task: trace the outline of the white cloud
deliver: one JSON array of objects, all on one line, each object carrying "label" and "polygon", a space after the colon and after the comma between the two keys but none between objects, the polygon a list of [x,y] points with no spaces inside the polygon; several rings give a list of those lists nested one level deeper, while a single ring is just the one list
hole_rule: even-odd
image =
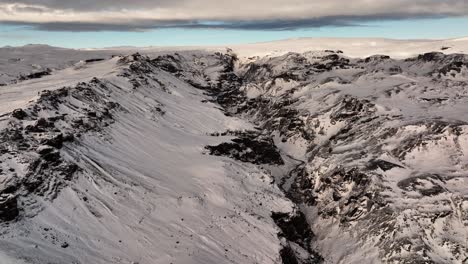
[{"label": "white cloud", "polygon": [[[161,1],[139,0],[23,0],[1,0],[0,5],[0,21],[13,23],[66,25],[77,24],[83,25],[88,24],[93,25],[124,26],[129,29],[133,27],[149,28],[158,26],[195,25],[193,21],[207,20],[212,21],[228,21],[227,25],[241,21],[248,22],[247,25],[255,26],[256,21],[309,21],[316,21],[310,25],[342,24],[348,22],[367,20],[449,16],[463,16],[468,15],[468,0],[314,0],[197,0]],[[308,23],[302,23],[303,27]]]}]

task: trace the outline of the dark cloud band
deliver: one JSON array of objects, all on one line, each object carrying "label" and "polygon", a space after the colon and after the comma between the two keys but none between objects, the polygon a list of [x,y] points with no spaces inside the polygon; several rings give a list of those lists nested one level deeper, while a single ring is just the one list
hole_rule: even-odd
[{"label": "dark cloud band", "polygon": [[[95,23],[63,22],[31,23],[19,21],[15,21],[3,22],[5,24],[29,27],[36,30],[47,31],[61,31],[84,32],[109,31],[130,31],[137,32],[155,29],[182,28],[189,29],[220,29],[243,30],[268,30],[273,31],[294,30],[306,28],[335,27],[341,27],[360,26],[364,23],[374,21],[416,19],[410,16],[388,14],[387,15],[360,17],[351,16],[341,17],[326,17],[314,19],[290,20],[271,20],[249,21],[188,21],[178,20],[166,21],[144,20],[137,20],[130,23]],[[426,18],[443,18],[444,15],[422,14],[417,17],[419,19]]]},{"label": "dark cloud band", "polygon": [[94,0],[0,0],[0,23],[28,26],[37,30],[52,31],[143,31],[161,28],[232,29],[253,30],[289,30],[329,26],[354,26],[370,21],[449,17],[462,16],[468,16],[468,0],[350,0],[345,2],[341,0],[257,0],[253,2],[249,0],[239,0],[235,3],[229,0]]}]

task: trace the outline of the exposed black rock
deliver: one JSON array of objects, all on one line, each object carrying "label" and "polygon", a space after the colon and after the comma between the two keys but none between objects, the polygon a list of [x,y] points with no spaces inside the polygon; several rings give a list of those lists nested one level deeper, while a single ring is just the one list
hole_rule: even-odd
[{"label": "exposed black rock", "polygon": [[309,248],[312,240],[314,236],[307,222],[305,215],[301,212],[298,212],[294,215],[283,213],[272,213],[272,218],[280,229],[282,231],[279,235],[286,238],[287,240],[292,241],[300,245],[305,248]]},{"label": "exposed black rock", "polygon": [[[286,239],[287,241],[280,252],[283,264],[287,263],[310,264],[314,264],[323,263],[323,258],[316,252],[311,249],[311,243],[314,236],[306,219],[305,215],[301,212],[297,212],[292,215],[284,213],[276,213],[272,213],[272,218],[281,231],[278,236]],[[308,253],[308,255],[304,256],[293,249],[294,245],[298,246]]]},{"label": "exposed black rock", "polygon": [[379,168],[383,170],[383,171],[387,171],[392,169],[395,168],[403,168],[402,166],[386,161],[378,159],[374,159],[370,161],[369,160],[368,169],[373,170],[375,170]]},{"label": "exposed black rock", "polygon": [[[385,139],[391,140],[408,124],[401,122],[399,114],[393,111],[381,110],[381,105],[373,105],[374,96],[344,95],[338,91],[319,98],[326,102],[320,110],[312,113],[301,107],[305,100],[297,97],[307,89],[320,89],[321,85],[330,83],[330,86],[349,84],[360,78],[375,78],[376,83],[390,75],[410,72],[410,76],[432,77],[432,83],[442,74],[448,77],[461,71],[466,65],[464,56],[427,53],[405,61],[392,60],[389,56],[377,55],[361,60],[343,58],[333,51],[328,51],[327,56],[310,58],[300,54],[292,53],[276,58],[262,59],[244,66],[240,72],[235,69],[236,56],[229,54],[215,54],[218,65],[206,65],[205,60],[194,59],[196,67],[186,63],[187,58],[178,54],[162,56],[150,61],[146,56],[137,55],[127,58],[125,63],[131,63],[130,70],[121,75],[131,78],[135,90],[156,80],[151,74],[156,69],[168,72],[212,97],[211,101],[219,104],[226,115],[235,115],[252,121],[263,133],[229,131],[211,134],[214,136],[237,136],[233,141],[205,148],[213,155],[224,156],[256,164],[284,165],[285,163],[271,138],[276,137],[284,143],[293,144],[297,142],[305,145],[306,155],[299,165],[290,170],[293,157],[288,157],[286,164],[289,171],[282,180],[277,182],[288,198],[297,204],[315,207],[318,213],[317,219],[330,219],[338,227],[357,235],[366,235],[380,234],[375,246],[381,248],[384,253],[398,254],[407,245],[381,230],[397,230],[396,221],[398,214],[385,194],[379,193],[386,188],[385,172],[395,168],[412,169],[410,164],[404,162],[405,155],[415,149],[425,147],[432,138],[454,136],[454,143],[461,130],[451,124],[432,120],[425,123],[427,127],[421,127],[421,133],[409,128],[395,145],[384,150],[395,163],[380,159]],[[297,216],[272,216],[282,230],[280,236],[286,240],[280,253],[283,263],[316,263],[320,258],[309,249],[314,236],[306,230],[308,226],[304,214]],[[397,186],[410,195],[436,196],[444,192],[444,176],[424,175],[401,181]],[[99,120],[104,113],[95,108],[84,111],[85,116],[73,120],[74,128],[83,131],[93,131],[99,129]],[[433,98],[430,88],[423,91],[430,94],[409,99],[426,104],[445,104],[454,98],[447,97]],[[382,93],[389,99],[416,86],[416,82],[393,87]],[[408,251],[422,252],[422,256],[411,258],[410,262],[402,260],[398,263],[416,263],[427,257],[424,246],[414,243]],[[219,79],[213,81],[202,71],[206,67],[221,69]],[[251,84],[265,93],[248,97],[245,92]],[[18,145],[23,144],[21,129],[11,128]],[[352,69],[351,74],[338,77],[331,71],[338,69]],[[41,143],[58,149],[64,143],[48,141]],[[45,123],[35,128],[47,132],[51,129]],[[50,166],[45,159],[41,157],[38,166]],[[298,249],[309,252],[307,258],[301,255]],[[55,125],[61,120],[47,120],[47,123]],[[353,229],[369,228],[365,233]],[[33,190],[42,190],[39,183]],[[280,86],[285,82],[289,82],[287,87]],[[165,83],[159,82],[163,88]]]},{"label": "exposed black rock", "polygon": [[340,69],[344,69],[351,65],[348,63],[351,62],[347,59],[341,58],[336,60],[332,60],[336,57],[330,57],[331,61],[322,63],[315,63],[312,65],[316,72],[317,71],[318,72],[331,71],[338,68]]},{"label": "exposed black rock", "polygon": [[[290,171],[288,176],[283,178],[282,182],[280,186],[285,192],[287,197],[292,200],[296,204],[305,204],[311,206],[316,205],[316,201],[317,195],[314,190],[314,180],[309,175],[306,171],[303,163],[294,169]],[[290,182],[290,186],[286,186],[286,182]]]},{"label": "exposed black rock", "polygon": [[182,71],[182,69],[181,62],[179,58],[176,58],[177,55],[163,55],[165,56],[160,56],[153,60],[152,61],[153,64],[162,69],[168,72],[173,73],[177,73],[181,71]]},{"label": "exposed black rock", "polygon": [[0,221],[11,221],[15,219],[16,219],[19,214],[19,211],[16,197],[14,195],[6,193],[5,189],[0,195]]},{"label": "exposed black rock", "polygon": [[50,69],[46,69],[46,70],[38,72],[31,73],[27,75],[21,75],[19,78],[20,81],[23,81],[31,79],[36,79],[41,78],[45,76],[50,75],[52,71]]},{"label": "exposed black rock", "polygon": [[246,137],[239,138],[233,139],[231,143],[223,143],[219,145],[215,146],[208,146],[206,147],[210,152],[211,155],[222,156],[228,157],[245,162],[249,162],[255,164],[265,164],[280,165],[285,164],[278,150],[271,139],[254,139]]},{"label": "exposed black rock", "polygon": [[65,136],[61,133],[56,134],[58,135],[54,135],[50,138],[45,139],[42,143],[46,145],[54,147],[58,149],[62,148],[62,147],[65,142],[69,142],[73,141],[74,138],[73,134],[68,134]]},{"label": "exposed black rock", "polygon": [[106,60],[103,58],[96,58],[92,59],[89,59],[85,60],[85,63],[89,63],[102,61]]},{"label": "exposed black rock", "polygon": [[430,52],[418,56],[418,59],[426,62],[430,62],[439,61],[445,57],[445,54],[441,52]]},{"label": "exposed black rock", "polygon": [[390,56],[384,55],[374,55],[369,57],[368,57],[364,59],[365,63],[376,62],[381,62],[387,60],[391,59],[390,58]]},{"label": "exposed black rock", "polygon": [[344,52],[340,50],[324,50],[324,52],[330,53],[334,53],[341,54]]},{"label": "exposed black rock", "polygon": [[43,155],[44,155],[54,152],[56,149],[50,146],[39,146],[36,151],[38,154]]},{"label": "exposed black rock", "polygon": [[354,97],[346,96],[342,99],[341,105],[335,109],[331,116],[332,120],[341,121],[345,120],[348,121],[358,117],[362,114],[370,111],[374,106],[374,105],[367,100],[359,99]]},{"label": "exposed black rock", "polygon": [[280,250],[280,254],[282,261],[283,264],[300,264],[296,256],[295,250],[294,252],[293,250],[289,244],[285,246]]},{"label": "exposed black rock", "polygon": [[[40,206],[36,205],[36,197],[41,195],[45,199],[54,199],[63,187],[67,186],[72,179],[79,167],[71,161],[63,157],[61,151],[65,144],[74,140],[74,135],[91,131],[97,131],[113,122],[111,111],[120,106],[116,103],[108,101],[108,97],[104,94],[107,90],[102,87],[102,83],[95,80],[89,83],[81,83],[73,88],[64,88],[52,91],[45,91],[41,93],[39,99],[26,110],[16,110],[12,115],[11,122],[7,123],[7,127],[0,132],[0,154],[6,159],[16,158],[28,168],[23,172],[11,168],[3,173],[6,180],[0,194],[9,194],[0,204],[0,221],[11,221],[25,214],[30,215],[36,213]],[[77,99],[87,106],[78,109],[70,100],[72,98]],[[69,108],[71,114],[60,114],[57,109]],[[23,120],[26,116],[30,124],[23,129]]]},{"label": "exposed black rock", "polygon": [[419,193],[424,196],[434,196],[445,192],[444,188],[440,184],[444,182],[440,175],[423,175],[410,178],[398,182],[398,187],[404,190],[409,191],[415,191]]},{"label": "exposed black rock", "polygon": [[445,75],[452,73],[460,73],[463,67],[468,67],[468,60],[466,61],[453,61],[448,64],[444,66],[440,69],[438,71],[440,74]]},{"label": "exposed black rock", "polygon": [[402,73],[403,71],[401,67],[399,66],[391,66],[393,67],[389,67],[388,70],[389,74],[393,75]]},{"label": "exposed black rock", "polygon": [[28,115],[24,110],[20,109],[16,109],[12,112],[11,116],[17,119],[21,120],[25,119]]}]

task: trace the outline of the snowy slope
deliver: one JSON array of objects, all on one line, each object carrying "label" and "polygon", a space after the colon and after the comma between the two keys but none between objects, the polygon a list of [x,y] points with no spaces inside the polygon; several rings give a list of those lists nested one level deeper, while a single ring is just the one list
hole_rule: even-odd
[{"label": "snowy slope", "polygon": [[[150,65],[141,65],[132,56],[119,60],[115,59],[76,72],[77,81],[84,81],[90,69],[100,78],[82,82],[76,86],[43,93],[37,101],[24,108],[26,116],[19,119],[14,117],[5,118],[2,122],[10,132],[13,127],[26,133],[22,139],[10,139],[1,144],[8,149],[1,157],[3,190],[12,185],[16,185],[20,220],[2,227],[1,250],[11,258],[17,257],[31,263],[277,263],[280,243],[277,237],[277,228],[270,217],[271,211],[288,212],[292,210],[292,204],[286,200],[280,190],[271,183],[271,176],[256,166],[204,155],[204,146],[226,140],[221,137],[211,137],[210,133],[252,128],[249,124],[236,118],[226,117],[214,104],[205,102],[207,98],[201,91],[173,76]],[[46,174],[49,166],[59,166],[45,157],[38,158],[45,164],[31,174],[31,164],[41,155],[38,137],[51,137],[59,134],[74,134],[76,138],[61,148],[60,159],[78,165],[80,169],[74,175],[71,183],[57,175]],[[20,84],[24,93],[36,92],[56,80],[66,80],[69,72],[65,70],[43,79],[43,83]],[[26,125],[31,124],[37,129],[41,128],[37,121],[40,116],[52,124],[53,129],[42,128],[44,132],[26,132]],[[39,179],[39,186],[31,187],[26,178],[39,176],[44,172],[46,177],[57,177],[57,179]],[[29,148],[19,150],[18,144],[29,144]],[[108,111],[106,105],[119,104]],[[147,58],[136,57],[144,64]],[[97,69],[108,72],[102,76]],[[13,85],[11,89],[20,90],[19,86]],[[53,118],[65,114],[64,119]]]},{"label": "snowy slope", "polygon": [[32,73],[43,72],[48,70],[61,69],[72,66],[79,62],[94,59],[108,59],[114,52],[100,52],[84,51],[60,48],[43,45],[27,45],[22,47],[8,47],[0,48],[0,84],[6,84],[17,81],[21,75],[26,76]]},{"label": "snowy slope", "polygon": [[468,166],[466,140],[468,136],[467,99],[468,55],[449,55],[430,53],[403,60],[394,60],[386,56],[375,56],[363,59],[349,59],[338,53],[308,52],[303,54],[291,53],[278,57],[261,58],[241,67],[239,73],[245,80],[240,90],[245,92],[244,102],[238,101],[246,106],[239,114],[253,117],[260,126],[278,136],[278,145],[304,162],[284,180],[283,187],[297,203],[303,204],[303,211],[310,217],[316,237],[315,247],[328,263],[462,263],[467,261],[468,218],[465,211],[468,204],[466,188],[466,170]]},{"label": "snowy slope", "polygon": [[[397,40],[377,38],[297,38],[270,42],[236,45],[229,45],[229,48],[233,49],[240,58],[245,59],[260,56],[278,56],[290,52],[297,52],[302,53],[308,51],[339,50],[344,51],[348,57],[366,57],[377,54],[382,54],[401,59],[432,51],[440,51],[446,53],[466,53],[468,48],[468,39],[464,38],[441,40]],[[6,47],[0,48],[0,85],[17,81],[20,75],[26,76],[35,72],[42,72],[48,69],[61,69],[88,60],[107,59],[113,56],[129,54],[139,52],[153,57],[170,52],[193,51],[202,50],[212,52],[226,52],[226,46],[203,46],[159,47],[123,47],[73,50],[43,45],[28,45],[20,47]]]},{"label": "snowy slope", "polygon": [[398,40],[378,38],[299,38],[286,40],[244,45],[235,45],[231,47],[239,54],[246,57],[263,56],[269,55],[274,56],[282,55],[288,52],[297,52],[301,53],[309,51],[336,50],[342,50],[348,57],[363,58],[377,54],[384,54],[396,58],[402,59],[433,51],[440,51],[446,53],[464,53],[468,52],[468,39],[464,38],[443,40]]},{"label": "snowy slope", "polygon": [[36,79],[25,80],[15,84],[10,85],[6,88],[0,89],[0,114],[13,111],[15,109],[23,107],[28,104],[28,102],[37,98],[38,97],[38,93],[44,90],[53,90],[61,88],[65,86],[73,86],[80,82],[86,82],[95,77],[101,77],[113,73],[116,61],[119,59],[117,58],[101,62],[97,62],[83,65],[79,65],[61,70],[58,70],[55,74]]}]

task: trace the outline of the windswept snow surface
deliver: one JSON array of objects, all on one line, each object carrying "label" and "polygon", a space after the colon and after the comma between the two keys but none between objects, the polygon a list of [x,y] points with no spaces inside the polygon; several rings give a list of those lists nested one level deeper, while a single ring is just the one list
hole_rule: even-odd
[{"label": "windswept snow surface", "polygon": [[443,40],[398,40],[379,38],[298,38],[285,40],[245,45],[233,45],[232,48],[239,54],[246,57],[262,56],[278,56],[290,52],[296,52],[301,53],[309,51],[336,50],[342,50],[347,57],[362,58],[377,54],[383,54],[388,55],[394,58],[402,59],[414,56],[420,54],[435,51],[440,51],[446,53],[468,53],[468,39],[466,38]]},{"label": "windswept snow surface", "polygon": [[[20,59],[0,63],[4,84],[0,89],[0,259],[7,263],[312,263],[466,263],[468,259],[468,181],[468,54],[468,43],[465,39],[404,41],[377,39],[298,39],[279,42],[232,46],[234,54],[219,47],[208,47],[194,52],[191,47],[172,52],[159,48],[141,48],[141,54],[125,55],[135,52],[134,48],[75,51],[42,46],[0,49],[0,54],[9,54],[7,49],[15,49]],[[33,63],[36,68],[53,68],[44,75],[30,75]],[[38,54],[52,49],[49,62],[43,61]]]},{"label": "windswept snow surface", "polygon": [[292,145],[307,150],[302,158],[296,152],[290,153],[305,162],[286,177],[282,186],[296,203],[302,204],[304,212],[310,217],[316,237],[314,245],[327,263],[461,263],[467,262],[468,218],[466,212],[468,195],[466,182],[468,163],[466,149],[468,103],[467,99],[468,55],[460,54],[445,55],[438,52],[428,53],[403,60],[395,60],[383,54],[361,59],[349,59],[343,53],[321,52],[289,53],[281,56],[260,58],[240,66],[238,74],[245,79],[240,89],[245,95],[248,115],[254,117],[258,125],[277,134],[283,150],[288,154]]},{"label": "windswept snow surface", "polygon": [[[278,56],[290,52],[299,52],[331,50],[341,50],[349,57],[362,58],[377,54],[382,54],[401,59],[432,51],[440,51],[448,54],[453,53],[468,53],[468,38],[462,38],[442,40],[398,40],[379,38],[297,38],[284,40],[260,43],[233,45],[228,46],[242,59],[267,56]],[[74,50],[42,45],[27,45],[20,47],[0,47],[0,85],[16,81],[20,75],[27,75],[33,72],[39,72],[48,69],[62,69],[87,60],[106,59],[118,55],[126,55],[136,52],[148,55],[155,56],[172,52],[201,50],[213,52],[225,52],[226,46],[217,46],[145,47],[141,48],[133,47],[124,47]]]},{"label": "windswept snow surface", "polygon": [[[27,263],[278,263],[280,243],[277,237],[277,228],[270,217],[271,212],[291,212],[292,205],[272,182],[271,176],[257,166],[205,155],[204,146],[222,142],[230,137],[211,137],[209,133],[249,129],[253,126],[234,117],[226,117],[215,104],[207,102],[208,97],[199,90],[166,72],[153,68],[145,78],[128,79],[136,74],[127,69],[133,60],[117,62],[117,58],[87,68],[67,69],[33,83],[25,82],[10,88],[27,93],[56,88],[57,81],[71,85],[69,77],[72,72],[77,76],[74,82],[87,81],[90,71],[99,77],[99,85],[92,86],[97,95],[90,101],[70,95],[59,99],[57,109],[45,103],[37,114],[45,119],[59,114],[78,115],[84,109],[98,111],[100,99],[118,103],[120,107],[112,112],[113,123],[102,129],[85,133],[78,140],[63,147],[61,153],[63,158],[74,162],[82,169],[76,173],[76,181],[62,190],[54,201],[49,197],[34,196],[34,204],[25,206],[21,215],[34,215],[2,227],[0,246],[2,253]],[[26,163],[28,157],[14,155],[12,161],[2,160],[4,164],[13,167]],[[9,184],[8,176],[20,178],[23,171],[18,170],[12,176],[6,167],[1,179],[5,186]],[[199,53],[200,60],[210,63],[208,54]],[[8,93],[1,94],[2,100],[9,100]]]},{"label": "windswept snow surface", "polygon": [[107,59],[117,52],[112,51],[104,52],[83,51],[53,47],[45,45],[28,45],[20,47],[8,47],[0,48],[0,84],[8,84],[17,81],[20,75],[26,76],[33,72],[41,72],[47,70],[61,69],[75,65],[77,63],[92,59]]},{"label": "windswept snow surface", "polygon": [[65,86],[73,86],[80,82],[86,82],[95,77],[99,77],[100,78],[111,74],[118,69],[116,62],[118,58],[113,59],[86,65],[78,65],[57,71],[55,74],[46,76],[38,79],[32,79],[19,82],[19,83],[10,85],[6,88],[0,87],[0,115],[25,106],[31,101],[33,101],[38,98],[39,93],[44,90],[53,90],[61,88]]}]

